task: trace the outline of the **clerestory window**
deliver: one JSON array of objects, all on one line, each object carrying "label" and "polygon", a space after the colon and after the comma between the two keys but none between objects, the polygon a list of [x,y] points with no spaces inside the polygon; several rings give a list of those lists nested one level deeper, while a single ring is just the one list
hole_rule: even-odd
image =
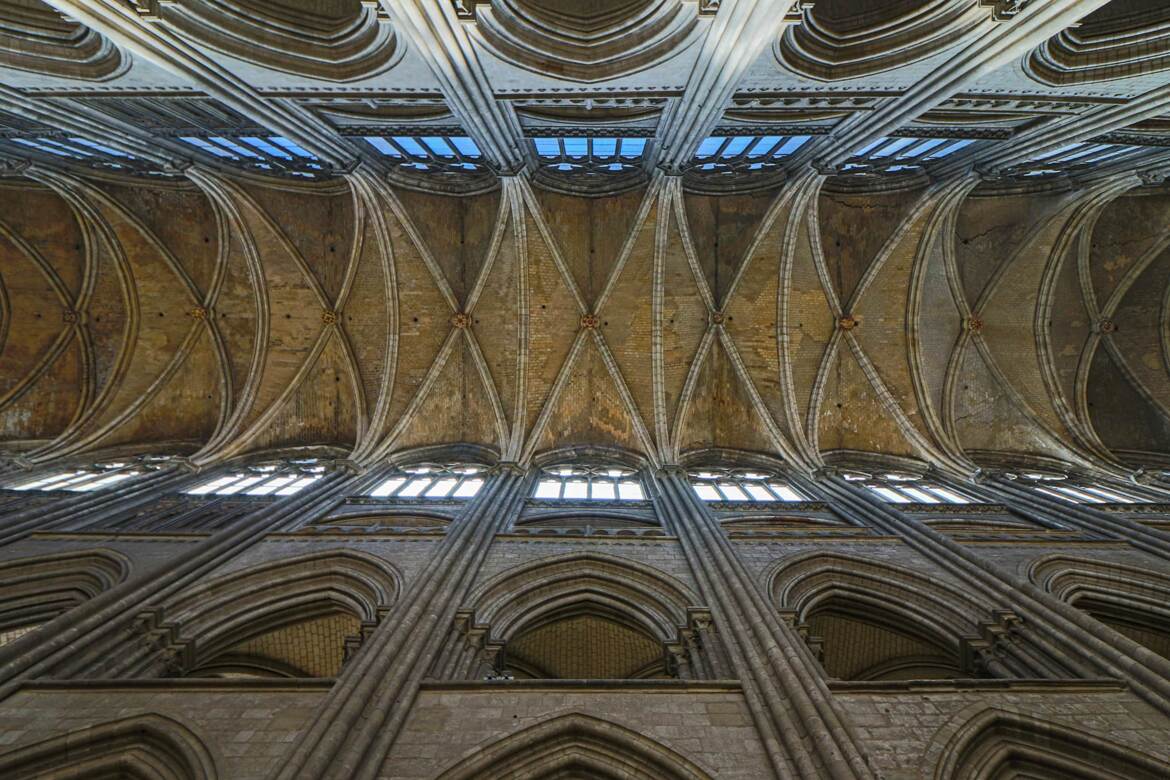
[{"label": "clerestory window", "polygon": [[710,136],[701,143],[687,169],[703,175],[727,175],[764,173],[780,169],[786,159],[803,147],[812,137],[808,135],[721,136]]},{"label": "clerestory window", "polygon": [[638,170],[647,148],[647,138],[638,137],[542,137],[531,139],[541,167],[561,172],[596,173]]},{"label": "clerestory window", "polygon": [[635,470],[625,467],[602,465],[587,466],[574,464],[545,467],[537,483],[532,497],[538,499],[576,501],[637,501],[645,499],[645,494]]},{"label": "clerestory window", "polygon": [[1064,474],[1032,471],[1017,473],[1016,478],[1041,493],[1072,503],[1083,504],[1126,503],[1139,503],[1143,500],[1113,486],[1107,488],[1085,480],[1075,480]]},{"label": "clerestory window", "polygon": [[320,479],[325,474],[325,468],[315,458],[282,462],[251,465],[221,474],[184,492],[190,495],[219,495],[288,496],[296,493]]},{"label": "clerestory window", "polygon": [[125,461],[95,464],[63,469],[14,486],[10,489],[22,491],[54,491],[87,492],[104,489],[131,478],[142,474],[149,470],[141,461]]},{"label": "clerestory window", "polygon": [[422,171],[440,172],[445,171],[475,171],[484,169],[483,155],[472,138],[465,136],[432,136],[370,135],[363,136],[365,141],[384,157],[402,167]]},{"label": "clerestory window", "polygon": [[179,136],[179,140],[223,162],[247,169],[302,178],[316,178],[328,173],[326,166],[319,158],[290,139],[280,136],[241,135],[233,136],[211,134],[205,136],[185,135]]},{"label": "clerestory window", "polygon": [[868,490],[883,500],[890,503],[964,504],[972,503],[972,499],[951,488],[937,484],[921,476],[906,473],[890,472],[882,472],[873,474],[857,471],[843,473],[845,479]]},{"label": "clerestory window", "polygon": [[710,502],[736,501],[777,502],[800,502],[808,499],[775,474],[756,469],[704,468],[689,472],[693,488],[700,499]]},{"label": "clerestory window", "polygon": [[976,142],[970,139],[902,137],[881,137],[855,151],[853,155],[842,167],[842,172],[882,172],[893,173],[920,168],[924,162],[942,159],[962,150]]},{"label": "clerestory window", "polygon": [[487,467],[479,464],[442,464],[426,463],[402,467],[398,472],[381,483],[370,492],[371,497],[388,499],[423,498],[446,499],[469,499],[475,496],[483,486]]}]

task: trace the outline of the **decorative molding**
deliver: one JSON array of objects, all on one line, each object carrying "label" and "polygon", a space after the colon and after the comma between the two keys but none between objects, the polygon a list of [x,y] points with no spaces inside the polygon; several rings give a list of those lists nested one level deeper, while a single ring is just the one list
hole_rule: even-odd
[{"label": "decorative molding", "polygon": [[875,9],[858,5],[853,13],[841,13],[852,6],[840,3],[798,3],[791,13],[799,15],[800,24],[790,24],[774,45],[775,56],[784,68],[806,77],[822,81],[851,79],[891,71],[921,60],[967,39],[985,23],[986,14],[979,0],[927,0],[914,4],[889,4],[890,11],[875,14]]}]

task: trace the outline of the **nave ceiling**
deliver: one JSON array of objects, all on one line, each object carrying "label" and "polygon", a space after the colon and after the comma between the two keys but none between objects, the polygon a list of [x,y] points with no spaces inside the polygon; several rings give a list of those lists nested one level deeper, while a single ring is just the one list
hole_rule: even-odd
[{"label": "nave ceiling", "polygon": [[329,447],[364,464],[424,445],[470,443],[520,462],[566,447],[603,446],[669,465],[711,448],[759,451],[807,470],[872,452],[969,474],[978,467],[1027,456],[1121,472],[1166,463],[1170,452],[1170,35],[1170,8],[1155,0],[824,0],[778,5],[770,0],[276,0],[0,0],[0,447],[38,462],[110,451],[184,452],[201,464],[286,448]]},{"label": "nave ceiling", "polygon": [[629,450],[656,464],[676,463],[695,450],[729,448],[760,451],[810,469],[857,452],[885,453],[968,471],[999,456],[1034,456],[1095,465],[1155,463],[1169,436],[1170,197],[1140,192],[1133,181],[1043,195],[981,196],[974,178],[884,193],[854,193],[832,178],[809,174],[775,190],[736,196],[691,195],[673,177],[657,177],[648,187],[610,198],[569,198],[509,178],[498,191],[458,199],[394,189],[356,173],[339,181],[272,186],[201,174],[186,184],[141,184],[36,172],[3,188],[0,422],[7,445],[37,460],[116,448],[185,452],[204,462],[275,449],[329,445],[363,462],[426,445],[472,443],[519,461],[564,447],[588,445]]}]

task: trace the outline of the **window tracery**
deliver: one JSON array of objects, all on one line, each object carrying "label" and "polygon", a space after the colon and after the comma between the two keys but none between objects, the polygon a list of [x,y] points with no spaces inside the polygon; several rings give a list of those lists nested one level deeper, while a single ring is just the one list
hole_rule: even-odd
[{"label": "window tracery", "polygon": [[910,136],[891,136],[879,138],[857,150],[841,168],[841,173],[897,173],[921,169],[925,163],[948,157],[976,143],[974,138],[929,138]]},{"label": "window tracery", "polygon": [[147,456],[135,459],[100,463],[58,469],[48,474],[43,474],[35,479],[14,485],[10,489],[20,491],[52,491],[87,492],[106,489],[127,479],[138,476],[161,467],[168,459],[164,456]]},{"label": "window tracery", "polygon": [[142,174],[160,176],[166,175],[147,161],[92,139],[51,130],[46,131],[39,128],[33,128],[18,135],[9,135],[0,141],[0,148],[18,158],[31,156],[58,163],[62,161],[92,169],[135,175]]},{"label": "window tracery", "polygon": [[644,180],[644,162],[651,149],[649,138],[636,136],[597,136],[551,135],[534,136],[531,140],[539,182],[552,189],[576,192],[616,192]]},{"label": "window tracery", "polygon": [[874,474],[857,471],[850,471],[843,474],[844,479],[867,490],[887,502],[892,503],[963,504],[972,503],[972,499],[953,489],[933,482],[921,476],[900,472],[882,472]]},{"label": "window tracery", "polygon": [[429,136],[381,135],[364,135],[364,140],[380,154],[404,169],[425,172],[456,172],[479,171],[485,168],[482,152],[469,136],[435,135]]},{"label": "window tracery", "polygon": [[458,499],[469,499],[475,496],[483,486],[487,467],[479,464],[446,464],[424,463],[404,467],[373,489],[369,495],[374,498],[397,499],[411,498]]},{"label": "window tracery", "polygon": [[535,150],[542,166],[563,172],[575,171],[591,173],[620,172],[640,168],[639,163],[646,151],[648,139],[640,137],[537,137],[532,139]]},{"label": "window tracery", "polygon": [[218,495],[223,496],[239,494],[257,496],[286,496],[294,494],[320,479],[325,474],[325,467],[316,459],[299,459],[273,463],[257,464],[235,469],[185,491],[189,495]]},{"label": "window tracery", "polygon": [[602,465],[559,465],[545,468],[535,487],[533,498],[547,500],[592,501],[636,501],[645,500],[645,493],[635,471],[626,467]]},{"label": "window tracery", "polygon": [[733,184],[740,176],[751,176],[756,179],[768,174],[781,172],[789,158],[803,147],[813,136],[805,134],[784,135],[767,134],[763,135],[715,135],[707,138],[701,143],[685,172],[694,179],[708,184],[721,183]]},{"label": "window tracery", "polygon": [[1072,143],[1041,153],[1018,166],[1011,172],[1021,177],[1031,178],[1070,173],[1081,171],[1100,165],[1115,163],[1147,154],[1151,150],[1141,145],[1105,143],[1091,140],[1084,142]]},{"label": "window tracery", "polygon": [[203,136],[188,135],[180,136],[179,140],[223,162],[258,172],[306,178],[316,178],[330,174],[329,167],[316,156],[291,140],[281,136],[267,136],[245,134],[236,136],[211,135]]},{"label": "window tracery", "polygon": [[689,472],[693,488],[701,500],[709,502],[732,501],[781,502],[799,502],[809,500],[777,475],[757,469],[705,468]]},{"label": "window tracery", "polygon": [[1072,503],[1083,504],[1130,503],[1141,503],[1142,499],[1111,486],[1107,488],[1087,480],[1073,478],[1068,475],[1050,472],[1034,471],[1016,472],[1010,476],[1039,492]]}]

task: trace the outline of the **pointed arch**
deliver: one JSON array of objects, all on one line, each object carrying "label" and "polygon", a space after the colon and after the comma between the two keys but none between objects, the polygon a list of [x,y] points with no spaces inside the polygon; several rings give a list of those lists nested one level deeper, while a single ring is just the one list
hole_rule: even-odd
[{"label": "pointed arch", "polygon": [[[270,663],[271,658],[257,664],[245,663],[242,656],[263,646],[263,638],[314,621],[318,628],[344,632],[330,649],[335,658],[324,666],[339,666],[345,637],[355,634],[364,626],[376,624],[401,593],[402,576],[390,563],[367,553],[343,549],[333,549],[269,562],[222,576],[188,590],[165,606],[168,622],[178,627],[179,642],[192,643],[186,671],[206,671],[226,657],[232,670],[253,667],[286,677],[287,667],[303,670],[294,676],[332,676],[327,674],[312,674],[293,663]],[[281,636],[281,644],[297,643],[297,636]]]},{"label": "pointed arch", "polygon": [[582,775],[607,780],[708,780],[711,775],[693,762],[657,742],[619,725],[582,714],[572,713],[548,720],[510,735],[487,746],[477,746],[471,754],[439,776],[439,780],[499,780],[515,777],[557,777]]},{"label": "pointed arch", "polygon": [[837,595],[865,597],[885,608],[897,609],[909,619],[920,622],[940,636],[974,633],[979,620],[985,616],[981,606],[958,589],[932,578],[863,558],[835,553],[814,552],[780,561],[766,578],[767,587],[779,607],[807,614],[828,598]]},{"label": "pointed arch", "polygon": [[938,780],[991,780],[995,778],[1023,776],[1040,780],[1153,780],[1170,776],[1170,765],[1131,747],[1021,712],[979,704],[958,713],[935,737],[925,753],[923,775]]},{"label": "pointed arch", "polygon": [[797,624],[805,625],[816,640],[825,639],[823,666],[831,676],[858,680],[973,677],[966,647],[970,639],[980,636],[980,624],[994,622],[994,616],[958,589],[934,579],[863,558],[839,554],[814,552],[779,562],[764,581],[777,607],[793,614]]},{"label": "pointed arch", "polygon": [[215,780],[218,776],[213,758],[205,745],[191,730],[171,719],[153,713],[74,730],[50,739],[0,755],[0,775],[11,780],[31,780],[48,777],[70,779],[119,777],[134,780]]},{"label": "pointed arch", "polygon": [[1066,603],[1077,608],[1160,656],[1170,660],[1170,576],[1154,571],[1119,563],[1055,554],[1041,558],[1032,564],[1029,575],[1033,582]]},{"label": "pointed arch", "polygon": [[0,563],[0,648],[125,580],[131,571],[129,561],[122,555],[111,550],[95,549],[21,558]]},{"label": "pointed arch", "polygon": [[[501,650],[508,669],[528,677],[634,678],[660,675],[670,670],[668,655],[690,665],[692,661],[682,656],[682,637],[699,602],[687,587],[657,570],[631,560],[589,553],[554,556],[508,570],[480,586],[469,598],[466,613],[485,649],[484,663],[497,663]],[[595,657],[588,652],[589,647],[599,648]]]},{"label": "pointed arch", "polygon": [[506,571],[478,587],[468,598],[479,620],[490,622],[500,638],[506,638],[519,627],[555,607],[556,603],[593,596],[629,609],[661,638],[666,639],[677,625],[686,623],[686,607],[698,604],[698,600],[688,587],[658,570],[631,560],[595,553],[577,553],[544,558]]}]

